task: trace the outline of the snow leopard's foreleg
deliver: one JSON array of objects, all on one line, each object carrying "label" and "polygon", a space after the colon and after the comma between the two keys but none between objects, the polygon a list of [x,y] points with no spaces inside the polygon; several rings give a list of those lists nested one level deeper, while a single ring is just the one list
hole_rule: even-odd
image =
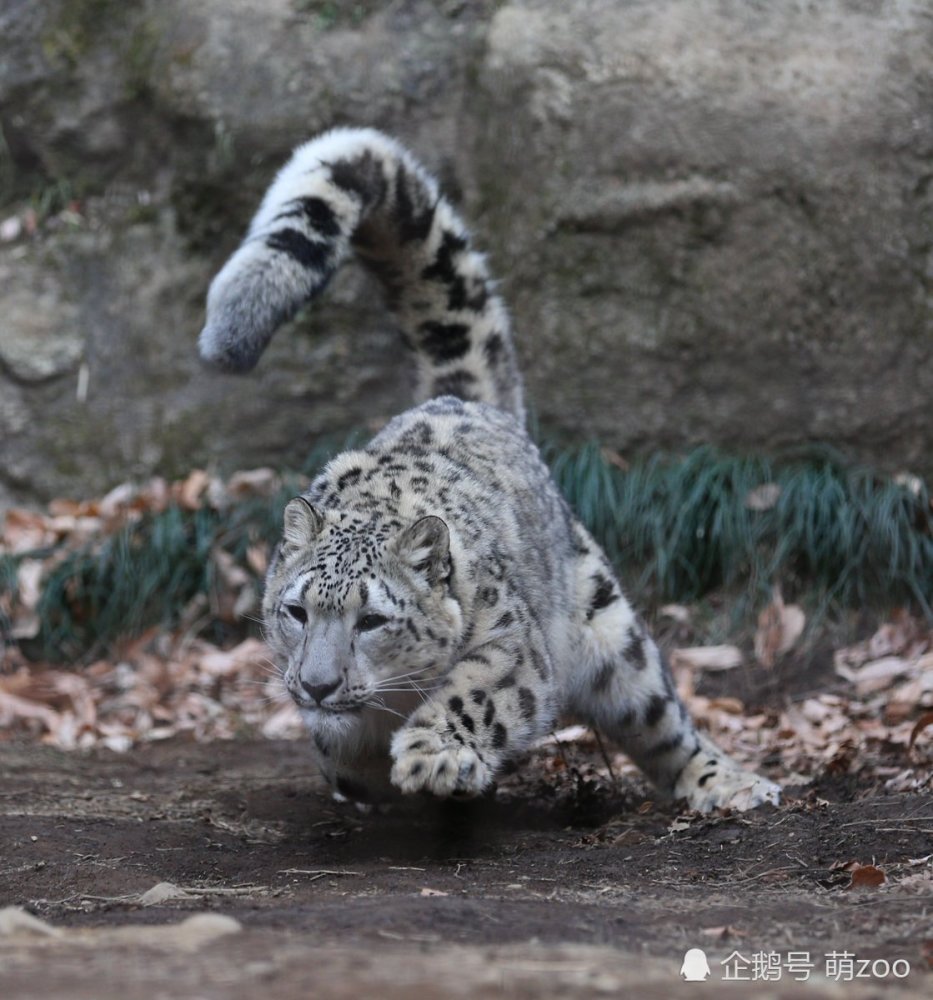
[{"label": "snow leopard's foreleg", "polygon": [[471,651],[450,670],[441,689],[415,711],[405,725],[394,734],[391,746],[392,765],[391,781],[404,792],[427,791],[441,797],[479,795],[489,787],[503,760],[525,749],[553,723],[553,701],[549,684],[551,666],[543,645],[519,628],[517,633],[496,638]]},{"label": "snow leopard's foreleg", "polygon": [[661,651],[627,601],[605,557],[581,528],[582,550],[578,567],[579,633],[583,648],[580,666],[572,676],[571,701],[576,710],[588,722],[618,743],[661,791],[675,799],[685,799],[690,807],[703,811],[726,806],[742,809],[780,800],[779,786],[741,767],[695,727],[687,709],[676,692],[669,667]]}]

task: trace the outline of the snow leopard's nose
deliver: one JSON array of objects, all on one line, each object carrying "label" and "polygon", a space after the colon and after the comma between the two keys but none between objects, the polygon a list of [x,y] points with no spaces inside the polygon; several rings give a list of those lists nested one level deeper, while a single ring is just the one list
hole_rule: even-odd
[{"label": "snow leopard's nose", "polygon": [[339,687],[340,681],[339,679],[331,683],[317,684],[309,684],[306,680],[300,680],[301,686],[310,697],[320,705],[325,698]]}]

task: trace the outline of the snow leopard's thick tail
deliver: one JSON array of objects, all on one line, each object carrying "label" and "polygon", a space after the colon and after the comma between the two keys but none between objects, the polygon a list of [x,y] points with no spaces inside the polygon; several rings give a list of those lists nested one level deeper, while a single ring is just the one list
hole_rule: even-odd
[{"label": "snow leopard's thick tail", "polygon": [[335,129],[298,148],[268,189],[243,242],[212,282],[207,299],[207,321],[198,341],[203,359],[229,371],[247,371],[255,365],[277,327],[322,290],[342,262],[353,252],[377,275],[386,291],[387,303],[417,359],[419,398],[449,394],[496,405],[524,419],[522,392],[505,306],[495,292],[482,255],[472,248],[467,228],[440,192],[435,181],[399,143],[372,129]]}]

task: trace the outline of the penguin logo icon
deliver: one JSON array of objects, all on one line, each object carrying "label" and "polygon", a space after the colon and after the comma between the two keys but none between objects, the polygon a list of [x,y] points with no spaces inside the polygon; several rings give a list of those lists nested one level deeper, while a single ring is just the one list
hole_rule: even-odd
[{"label": "penguin logo icon", "polygon": [[703,950],[695,948],[686,952],[680,972],[681,977],[687,982],[701,982],[706,980],[711,974],[707,958]]}]

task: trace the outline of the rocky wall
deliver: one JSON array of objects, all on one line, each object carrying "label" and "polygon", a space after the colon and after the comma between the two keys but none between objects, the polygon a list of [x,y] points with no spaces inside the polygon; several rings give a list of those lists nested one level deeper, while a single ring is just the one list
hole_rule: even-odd
[{"label": "rocky wall", "polygon": [[329,3],[300,0],[4,0],[0,7],[0,184],[8,223],[0,233],[0,497],[19,500],[98,491],[126,478],[196,466],[296,465],[319,437],[379,423],[409,400],[408,370],[371,281],[355,267],[344,271],[321,303],[279,334],[256,372],[242,379],[201,370],[193,348],[209,278],[241,236],[257,197],[291,147],[332,124],[376,125],[401,137],[435,171],[473,224],[511,307],[530,397],[542,424],[574,436],[597,436],[626,455],[706,443],[771,454],[825,442],[856,460],[933,475],[933,182],[933,9],[925,2],[686,0]]}]

